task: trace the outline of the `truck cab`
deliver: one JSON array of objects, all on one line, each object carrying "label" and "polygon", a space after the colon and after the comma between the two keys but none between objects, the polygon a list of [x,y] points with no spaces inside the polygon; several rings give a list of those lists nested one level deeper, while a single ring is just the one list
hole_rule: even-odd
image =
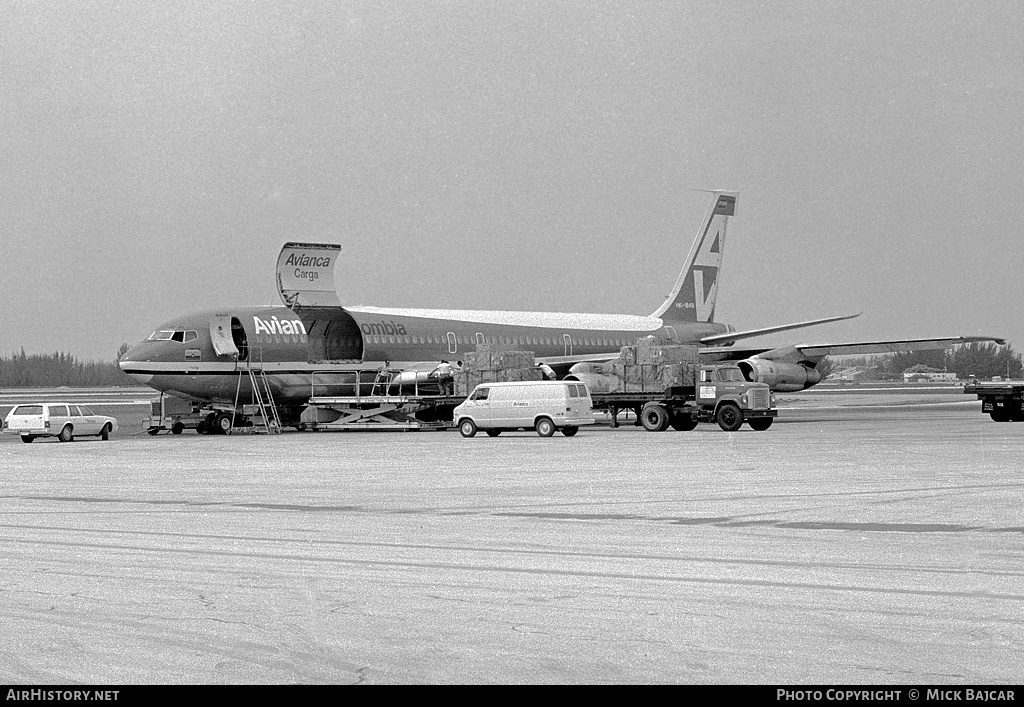
[{"label": "truck cab", "polygon": [[696,383],[696,402],[700,409],[700,419],[715,420],[724,431],[737,431],[745,421],[755,430],[766,430],[771,424],[775,413],[773,397],[767,384],[747,381],[739,367],[733,364],[711,364],[701,366]]}]

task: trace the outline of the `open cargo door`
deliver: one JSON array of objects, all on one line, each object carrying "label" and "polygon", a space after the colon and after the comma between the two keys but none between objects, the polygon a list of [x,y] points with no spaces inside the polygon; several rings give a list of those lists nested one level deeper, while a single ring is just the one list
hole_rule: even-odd
[{"label": "open cargo door", "polygon": [[336,244],[305,243],[289,242],[282,247],[277,263],[277,282],[280,295],[285,305],[292,309],[315,307],[341,307],[334,279],[334,266],[340,254],[341,246]]}]

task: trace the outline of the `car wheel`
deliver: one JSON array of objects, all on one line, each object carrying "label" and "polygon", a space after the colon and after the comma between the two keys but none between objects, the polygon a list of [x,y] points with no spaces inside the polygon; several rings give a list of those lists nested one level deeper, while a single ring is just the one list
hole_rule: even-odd
[{"label": "car wheel", "polygon": [[105,441],[109,439],[109,436],[111,431],[111,427],[109,424],[105,424],[100,433],[100,438]]},{"label": "car wheel", "polygon": [[743,415],[741,410],[735,403],[722,403],[716,414],[716,420],[722,430],[731,432],[739,430],[743,423]]},{"label": "car wheel", "polygon": [[35,440],[34,436],[30,435],[22,435],[20,440],[24,443],[31,443]]},{"label": "car wheel", "polygon": [[501,434],[501,429],[488,429],[490,430],[486,430],[486,432],[487,436],[492,437],[497,437]]},{"label": "car wheel", "polygon": [[535,425],[535,429],[538,435],[542,437],[551,437],[554,433],[556,428],[553,422],[549,418],[543,417],[536,421]]},{"label": "car wheel", "polygon": [[575,436],[580,429],[577,427],[565,426],[567,427],[563,427],[561,431],[564,436],[569,437]]},{"label": "car wheel", "polygon": [[460,422],[459,426],[460,432],[463,437],[470,438],[475,436],[477,432],[477,425],[470,419],[465,419]]},{"label": "car wheel", "polygon": [[65,425],[61,430],[58,436],[59,442],[71,442],[73,439],[73,428],[69,425]]}]

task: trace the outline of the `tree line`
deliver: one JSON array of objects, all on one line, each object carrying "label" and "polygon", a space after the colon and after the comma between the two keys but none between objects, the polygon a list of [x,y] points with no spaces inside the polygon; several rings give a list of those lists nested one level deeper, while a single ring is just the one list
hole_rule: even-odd
[{"label": "tree line", "polygon": [[829,361],[829,371],[856,366],[868,369],[869,378],[882,380],[901,379],[905,370],[917,365],[924,365],[937,370],[955,373],[958,379],[967,380],[972,377],[987,379],[997,376],[1019,379],[1024,371],[1024,362],[1021,355],[1013,351],[1012,345],[1008,344],[1001,346],[991,342],[974,342],[948,349],[910,352],[857,357],[844,357],[841,364],[833,360]]},{"label": "tree line", "polygon": [[[23,347],[20,352],[14,352],[9,357],[0,355],[0,387],[89,387],[134,386],[142,385],[121,372],[116,359],[112,361],[82,361],[69,353],[39,354],[27,355]],[[117,359],[128,349],[127,344],[123,344],[118,353]]]}]

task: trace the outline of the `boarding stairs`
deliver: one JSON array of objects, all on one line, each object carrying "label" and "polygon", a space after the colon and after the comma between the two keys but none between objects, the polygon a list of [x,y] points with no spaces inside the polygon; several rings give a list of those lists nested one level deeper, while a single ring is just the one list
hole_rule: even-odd
[{"label": "boarding stairs", "polygon": [[[264,369],[260,364],[251,362],[239,362],[239,377],[236,389],[235,409],[237,410],[243,376],[248,375],[252,396],[251,406],[243,405],[243,410],[249,418],[253,420],[253,427],[243,428],[254,433],[279,434],[283,431],[279,414],[273,396],[272,390]],[[246,408],[252,411],[251,414]]]}]

